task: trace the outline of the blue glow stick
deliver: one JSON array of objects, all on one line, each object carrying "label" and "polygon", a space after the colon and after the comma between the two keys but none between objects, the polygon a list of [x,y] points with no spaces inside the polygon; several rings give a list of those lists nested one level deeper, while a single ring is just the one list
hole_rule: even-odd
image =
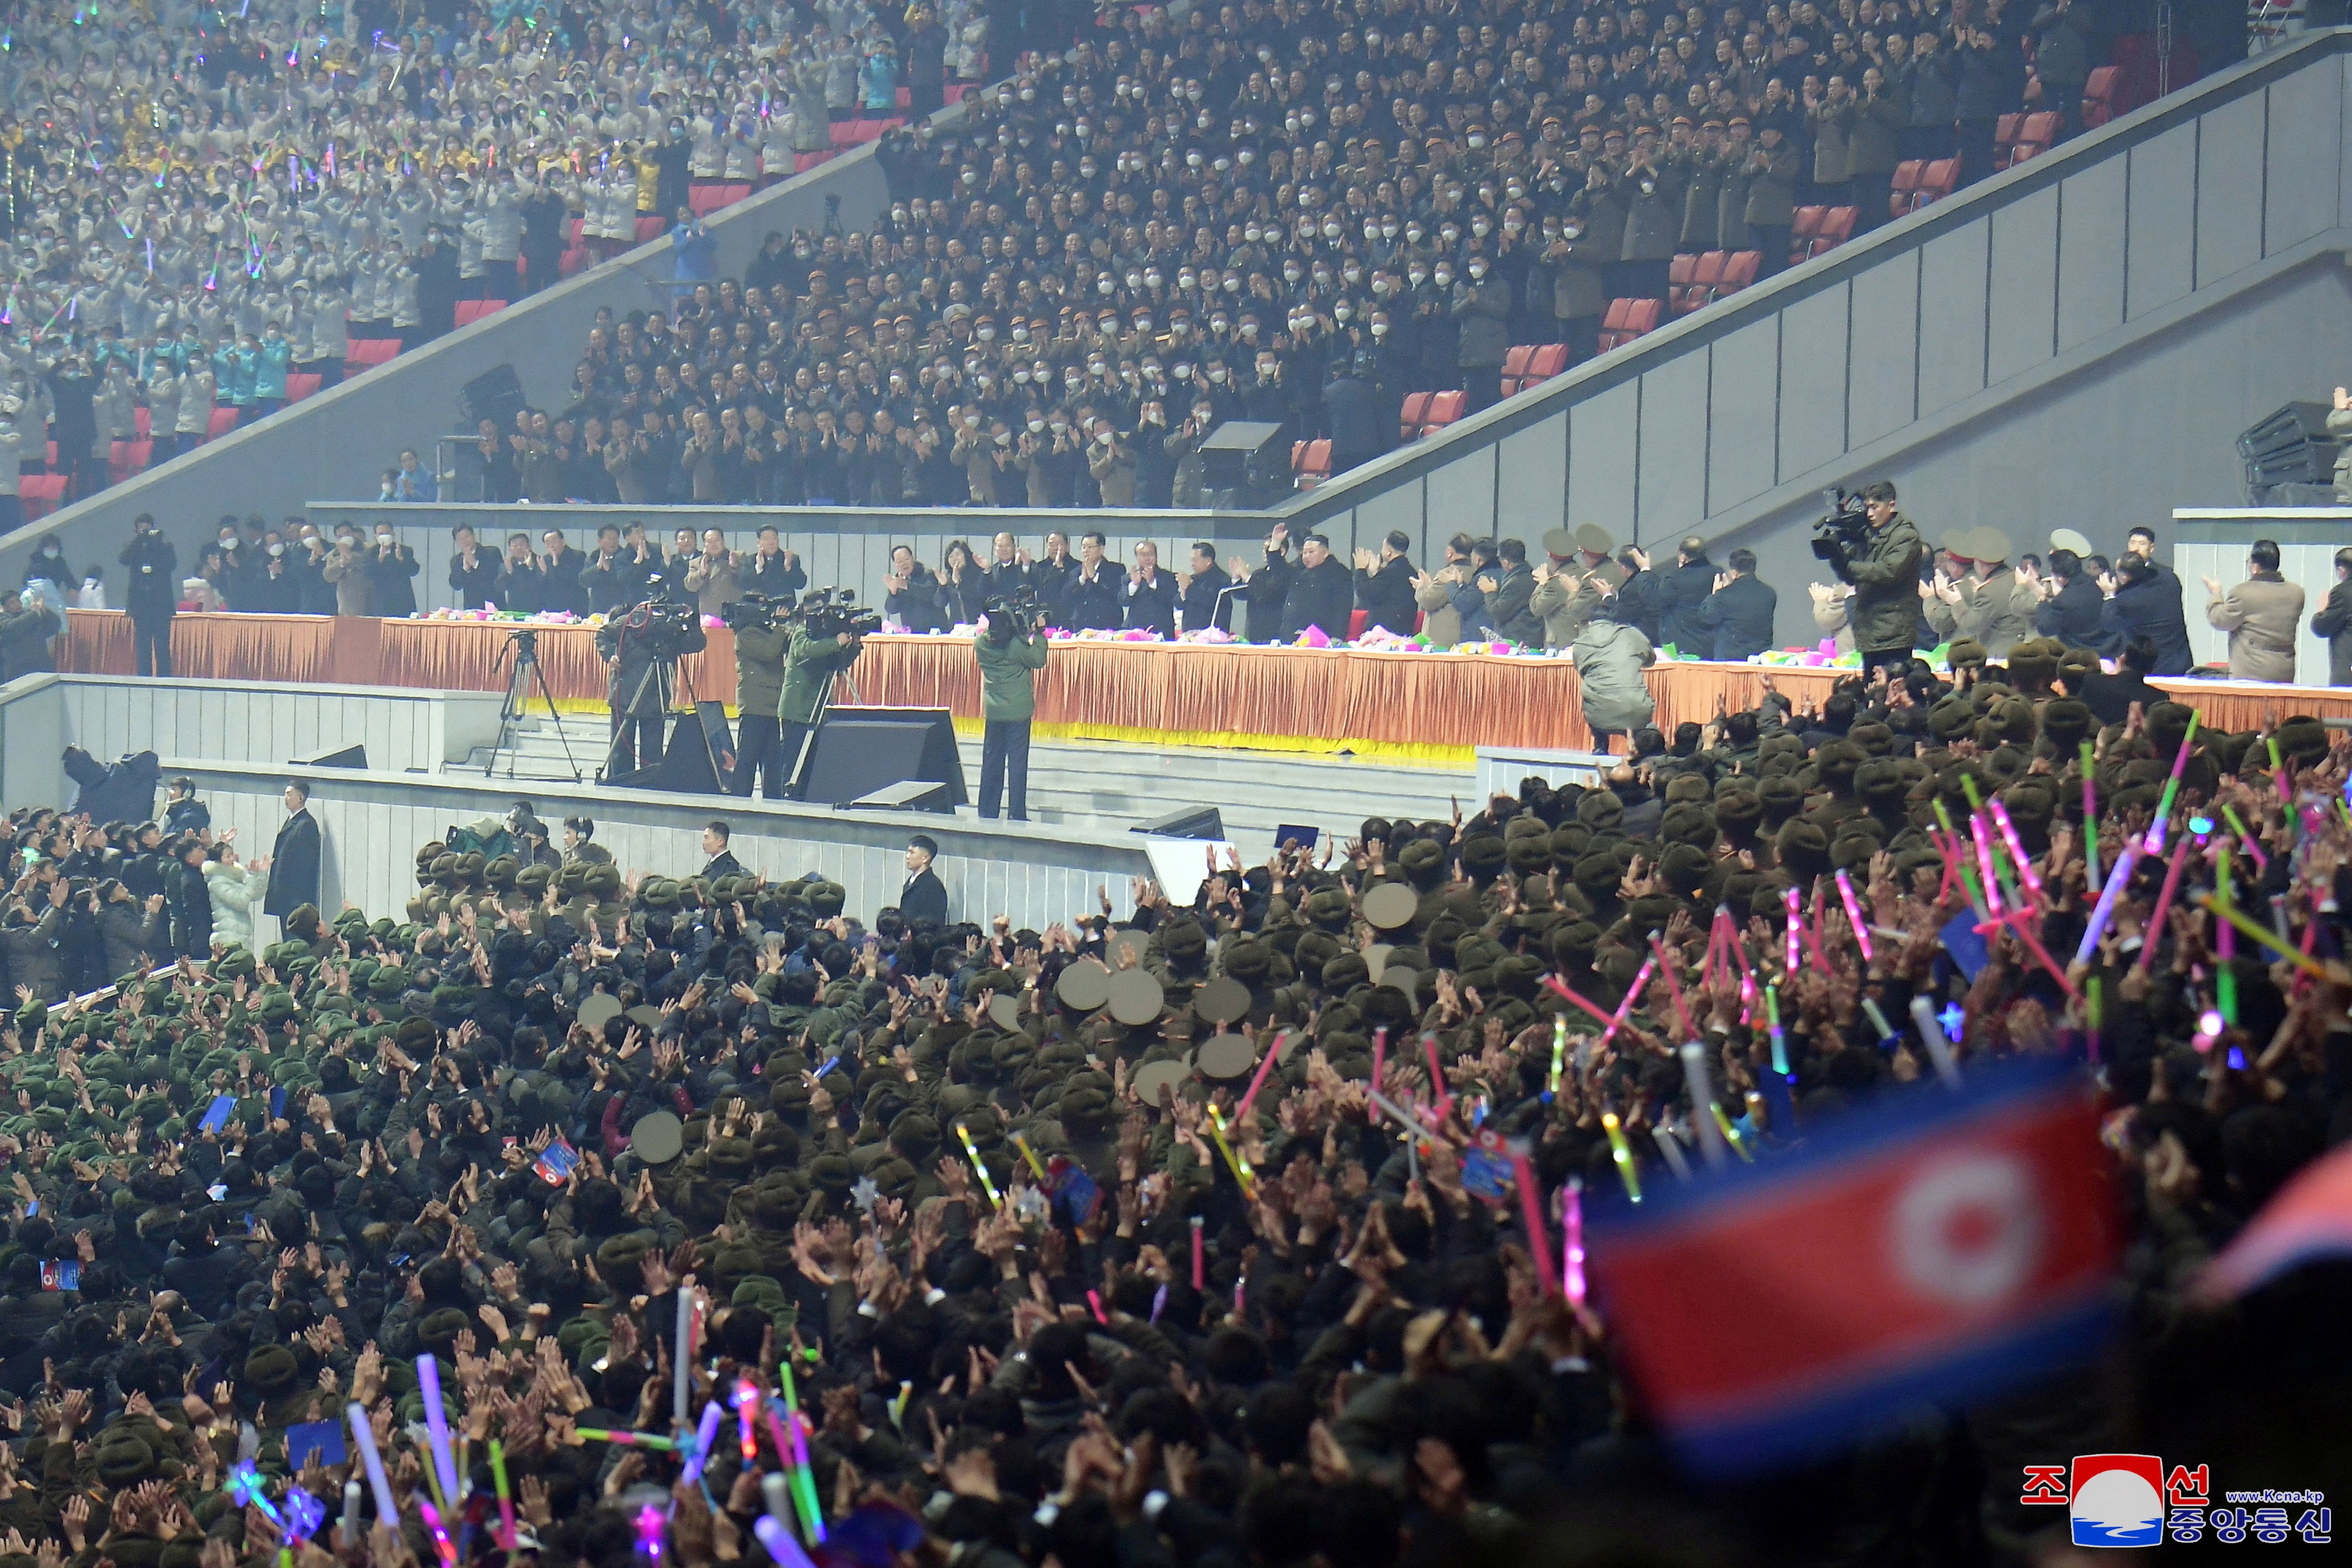
[{"label": "blue glow stick", "polygon": [[2129,840],[2116,860],[2093,912],[2075,958],[2076,963],[2088,963],[2095,952],[2099,941],[2111,921],[2114,904],[2130,876],[2144,848],[2144,840]]}]

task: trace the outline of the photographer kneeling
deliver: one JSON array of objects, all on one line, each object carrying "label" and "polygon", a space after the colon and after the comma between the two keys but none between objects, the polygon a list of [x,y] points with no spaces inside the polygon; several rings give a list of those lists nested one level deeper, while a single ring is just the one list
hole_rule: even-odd
[{"label": "photographer kneeling", "polygon": [[750,797],[758,774],[765,800],[785,800],[791,772],[789,761],[782,755],[780,709],[792,631],[776,616],[777,604],[761,596],[750,595],[721,606],[720,618],[734,632],[739,715],[738,757],[725,785],[730,794]]},{"label": "photographer kneeling", "polygon": [[1026,821],[1026,775],[1034,705],[1034,673],[1045,668],[1048,647],[1042,630],[1042,612],[1032,594],[990,601],[984,610],[985,625],[974,646],[982,678],[984,729],[979,815],[983,820],[994,820],[1010,768],[1010,821]]},{"label": "photographer kneeling", "polygon": [[1896,509],[1896,492],[1893,484],[1882,480],[1866,486],[1856,498],[1839,494],[1835,511],[1819,522],[1812,549],[1841,580],[1855,588],[1847,611],[1864,679],[1873,668],[1884,665],[1895,676],[1907,668],[1918,636],[1918,574],[1926,549],[1915,524]]},{"label": "photographer kneeling", "polygon": [[670,698],[672,669],[678,657],[705,649],[707,639],[692,605],[666,597],[666,588],[656,585],[657,597],[641,603],[597,631],[596,646],[607,664],[613,742],[606,762],[605,778],[659,765],[664,754],[663,727]]}]

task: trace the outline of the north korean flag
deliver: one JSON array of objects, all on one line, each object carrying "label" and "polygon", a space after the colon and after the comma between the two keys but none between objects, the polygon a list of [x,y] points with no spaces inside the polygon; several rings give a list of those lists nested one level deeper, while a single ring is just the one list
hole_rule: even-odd
[{"label": "north korean flag", "polygon": [[1600,1207],[1586,1220],[1590,1276],[1647,1408],[1693,1470],[1714,1475],[1762,1471],[1822,1454],[1889,1426],[1925,1402],[1978,1399],[2093,1354],[2106,1329],[2117,1237],[2088,1087],[2073,1066],[2055,1059],[2034,1059],[1978,1070],[1959,1092],[1924,1091],[1806,1128],[1803,1145],[1782,1158],[1717,1168],[1688,1183],[1651,1185],[1643,1204]]}]

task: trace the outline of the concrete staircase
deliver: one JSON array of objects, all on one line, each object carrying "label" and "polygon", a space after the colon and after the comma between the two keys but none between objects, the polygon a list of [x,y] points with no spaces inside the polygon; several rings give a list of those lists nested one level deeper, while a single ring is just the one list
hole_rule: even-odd
[{"label": "concrete staircase", "polygon": [[[1208,804],[1219,808],[1226,835],[1248,861],[1259,860],[1272,849],[1277,826],[1313,827],[1346,841],[1368,816],[1445,818],[1457,796],[1467,811],[1476,810],[1473,770],[1400,766],[1354,759],[1232,749],[1170,747],[1076,741],[1035,743],[1030,755],[1029,810],[1033,821],[1115,831]],[[489,777],[515,782],[571,780],[574,765],[589,779],[602,764],[609,739],[608,724],[601,715],[566,715],[558,725],[542,716],[526,720],[513,752],[499,756]],[[967,791],[976,799],[981,777],[981,739],[972,736],[959,740]],[[492,759],[478,747],[465,764],[450,764],[445,772],[479,774]]]}]

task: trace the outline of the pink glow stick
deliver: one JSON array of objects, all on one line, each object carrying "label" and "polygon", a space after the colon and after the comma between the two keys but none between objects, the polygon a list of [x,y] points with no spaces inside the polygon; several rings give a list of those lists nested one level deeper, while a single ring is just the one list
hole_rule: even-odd
[{"label": "pink glow stick", "polygon": [[[1376,1029],[1370,1085],[1376,1092],[1381,1091],[1388,1034],[1387,1028]],[[1370,1111],[1370,1124],[1377,1126],[1380,1117],[1379,1111],[1375,1108]]]},{"label": "pink glow stick", "polygon": [[1662,938],[1654,932],[1651,938],[1654,953],[1658,958],[1660,970],[1664,977],[1677,1019],[1682,1029],[1682,1040],[1694,1040],[1699,1039],[1686,1008],[1675,972],[1676,965],[1665,955]]},{"label": "pink glow stick", "polygon": [[2002,802],[1996,798],[1988,801],[1988,808],[2024,883],[2037,903],[2042,901],[2043,895],[2039,877],[2023,849],[2021,840]]},{"label": "pink glow stick", "polygon": [[2192,841],[2191,836],[2184,834],[2175,845],[2158,896],[2147,925],[2144,929],[2142,948],[2134,966],[2143,973],[2148,970],[2164,926],[2164,920],[2171,904],[2182,873],[2186,852]]},{"label": "pink glow stick", "polygon": [[1577,1007],[1605,1026],[1611,1026],[1613,1021],[1611,1014],[1603,1010],[1574,990],[1555,976],[1546,976],[1543,982],[1548,988]]},{"label": "pink glow stick", "polygon": [[1445,1084],[1444,1075],[1440,1063],[1433,1032],[1424,1032],[1423,1041],[1430,1071],[1437,1113],[1441,1121],[1450,1111],[1453,1098]]},{"label": "pink glow stick", "polygon": [[1248,1089],[1236,1110],[1236,1121],[1248,1117],[1257,1095],[1280,1055],[1288,1032],[1286,1029],[1278,1033],[1260,1064]]},{"label": "pink glow stick", "polygon": [[1572,1176],[1562,1189],[1563,1257],[1562,1288],[1572,1307],[1581,1310],[1587,1295],[1580,1181]]},{"label": "pink glow stick", "polygon": [[1622,999],[1600,1040],[1600,1045],[1605,1048],[1618,1030],[1626,1020],[1656,967],[1656,960],[1654,955],[1645,958],[1633,984]]},{"label": "pink glow stick", "polygon": [[1991,914],[1997,916],[2001,913],[2001,899],[1990,842],[1983,818],[1980,814],[1972,814],[1970,820],[1972,836],[1986,900]]},{"label": "pink glow stick", "polygon": [[1863,917],[1859,903],[1847,871],[1842,867],[1834,873],[1834,879],[1855,938],[1866,963],[1873,961],[1874,954],[1868,925]]},{"label": "pink glow stick", "polygon": [[1537,1178],[1528,1154],[1515,1149],[1512,1156],[1516,1182],[1520,1195],[1523,1220],[1527,1229],[1532,1260],[1542,1288],[1549,1292],[1554,1283],[1551,1254],[1548,1228],[1542,1219]]},{"label": "pink glow stick", "polygon": [[1800,967],[1800,933],[1801,925],[1799,891],[1793,885],[1783,891],[1785,913],[1785,974],[1792,978]]},{"label": "pink glow stick", "polygon": [[1197,1291],[1204,1290],[1203,1218],[1198,1215],[1191,1218],[1191,1254],[1192,1288]]}]

